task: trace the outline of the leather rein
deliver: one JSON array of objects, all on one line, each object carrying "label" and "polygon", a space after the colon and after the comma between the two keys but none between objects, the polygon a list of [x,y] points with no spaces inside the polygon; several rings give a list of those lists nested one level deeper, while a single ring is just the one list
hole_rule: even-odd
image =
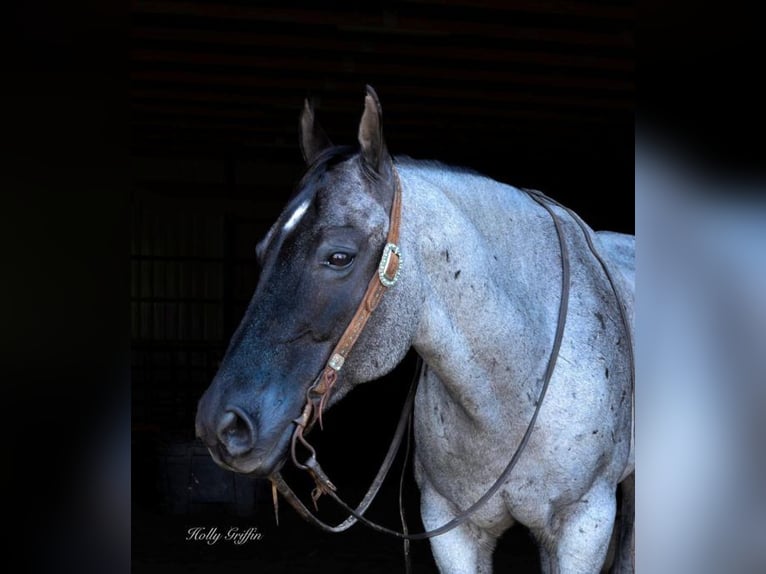
[{"label": "leather rein", "polygon": [[[396,168],[392,165],[395,184],[388,235],[377,272],[370,281],[364,296],[352,319],[331,354],[324,368],[306,391],[306,403],[300,416],[293,421],[296,425],[291,441],[290,454],[295,466],[309,473],[316,485],[311,496],[316,510],[318,498],[325,494],[337,502],[350,516],[336,526],[325,523],[307,508],[277,471],[270,476],[276,514],[277,510],[277,490],[304,519],[325,531],[339,533],[348,529],[358,521],[375,530],[407,540],[422,540],[443,534],[465,522],[504,485],[528,443],[553,374],[563,338],[568,308],[570,280],[570,267],[568,251],[561,223],[551,206],[557,206],[571,215],[581,228],[591,251],[602,267],[615,295],[627,336],[631,368],[631,385],[634,389],[635,374],[632,339],[626,312],[609,269],[595,248],[583,222],[572,210],[536,190],[523,189],[531,198],[548,212],[551,217],[558,237],[562,270],[561,292],[556,332],[535,409],[524,434],[508,464],[490,488],[472,505],[438,528],[415,534],[408,533],[390,529],[369,520],[364,514],[377,494],[395,459],[410,420],[415,393],[422,369],[422,360],[418,355],[416,369],[391,444],[374,480],[360,503],[354,509],[338,496],[336,488],[317,461],[315,449],[309,444],[304,435],[318,421],[322,428],[322,414],[346,359],[385,292],[397,282],[402,264],[402,256],[398,245],[401,214],[401,184]],[[299,461],[297,451],[298,443],[310,453],[304,462]]]}]

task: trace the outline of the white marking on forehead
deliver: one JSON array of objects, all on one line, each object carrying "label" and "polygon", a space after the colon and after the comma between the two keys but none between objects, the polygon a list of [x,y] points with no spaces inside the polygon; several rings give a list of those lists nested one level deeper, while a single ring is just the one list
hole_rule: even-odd
[{"label": "white marking on forehead", "polygon": [[290,216],[286,222],[283,227],[283,232],[288,233],[294,228],[305,213],[311,202],[310,198],[306,198],[303,202],[299,204]]}]

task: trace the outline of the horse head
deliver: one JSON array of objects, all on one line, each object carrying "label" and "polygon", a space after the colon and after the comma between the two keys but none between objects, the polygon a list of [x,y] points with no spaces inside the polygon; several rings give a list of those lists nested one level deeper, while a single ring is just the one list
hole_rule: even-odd
[{"label": "horse head", "polygon": [[[300,146],[308,168],[282,213],[255,250],[261,274],[243,320],[233,335],[218,372],[198,404],[196,430],[218,464],[233,471],[268,477],[285,461],[292,431],[306,401],[307,389],[321,372],[364,296],[368,283],[376,272],[386,241],[397,175],[383,138],[380,104],[374,90],[368,87],[358,134],[358,146],[334,146],[316,121],[311,103],[307,99],[300,120]],[[401,282],[386,297],[361,336],[338,378],[333,403],[356,384],[378,378],[393,369],[406,353],[414,335],[413,321],[403,320],[417,313],[413,297],[403,297],[409,274],[403,272]]]}]

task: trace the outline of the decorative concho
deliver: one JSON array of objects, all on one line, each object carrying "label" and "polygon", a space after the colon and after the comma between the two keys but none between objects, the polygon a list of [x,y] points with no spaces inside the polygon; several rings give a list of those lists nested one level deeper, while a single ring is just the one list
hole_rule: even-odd
[{"label": "decorative concho", "polygon": [[332,368],[333,370],[338,371],[341,369],[345,361],[344,357],[336,352],[328,362],[328,366]]}]

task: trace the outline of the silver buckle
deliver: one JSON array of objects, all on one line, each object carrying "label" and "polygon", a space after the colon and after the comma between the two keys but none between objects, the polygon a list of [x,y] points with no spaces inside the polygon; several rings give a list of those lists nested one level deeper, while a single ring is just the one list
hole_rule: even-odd
[{"label": "silver buckle", "polygon": [[[392,243],[387,243],[384,249],[378,269],[378,274],[380,282],[386,287],[392,287],[397,282],[402,266],[402,259],[401,252],[398,246]],[[396,255],[398,259],[398,263],[393,278],[388,278],[385,274],[387,268],[392,254]]]},{"label": "silver buckle", "polygon": [[345,361],[344,357],[336,352],[327,363],[329,367],[336,371],[340,371]]}]

